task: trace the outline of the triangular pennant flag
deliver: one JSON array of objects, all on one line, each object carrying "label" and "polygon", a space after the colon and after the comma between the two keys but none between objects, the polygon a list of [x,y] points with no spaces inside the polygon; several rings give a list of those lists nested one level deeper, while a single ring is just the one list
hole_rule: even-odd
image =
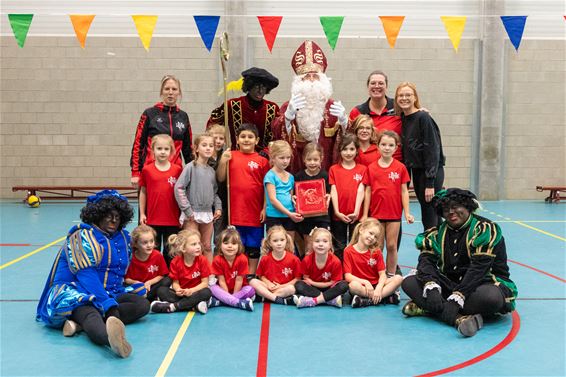
[{"label": "triangular pennant flag", "polygon": [[153,33],[158,17],[153,15],[131,15],[134,22],[140,38],[145,49],[148,51],[149,49]]},{"label": "triangular pennant flag", "polygon": [[390,48],[394,48],[396,41],[397,37],[399,33],[405,17],[403,16],[379,16],[383,26],[384,31],[386,35]]},{"label": "triangular pennant flag", "polygon": [[33,17],[33,14],[9,14],[8,17],[15,37],[18,44],[20,48],[23,48]]},{"label": "triangular pennant flag", "polygon": [[219,24],[220,16],[193,16],[201,37],[208,51],[211,51],[212,46],[218,25]]},{"label": "triangular pennant flag", "polygon": [[444,25],[446,30],[456,52],[458,51],[459,44],[464,30],[467,18],[466,16],[442,16],[440,17]]},{"label": "triangular pennant flag", "polygon": [[92,22],[96,15],[69,15],[78,40],[80,43],[82,48],[85,49],[86,37]]},{"label": "triangular pennant flag", "polygon": [[257,16],[258,20],[262,29],[267,46],[271,53],[273,46],[275,40],[283,17],[281,16]]},{"label": "triangular pennant flag", "polygon": [[333,51],[336,45],[337,41],[342,25],[344,18],[343,16],[321,16],[320,21],[328,41]]},{"label": "triangular pennant flag", "polygon": [[500,16],[507,33],[513,45],[517,52],[521,41],[524,29],[526,22],[527,16]]}]

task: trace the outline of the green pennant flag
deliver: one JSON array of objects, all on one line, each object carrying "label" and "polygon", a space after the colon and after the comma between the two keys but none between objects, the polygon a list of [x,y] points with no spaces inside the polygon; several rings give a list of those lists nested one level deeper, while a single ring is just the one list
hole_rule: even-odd
[{"label": "green pennant flag", "polygon": [[33,14],[9,14],[8,17],[15,37],[20,48],[23,48],[33,17]]},{"label": "green pennant flag", "polygon": [[333,51],[336,45],[337,41],[342,25],[345,16],[321,16],[320,21],[328,41]]}]

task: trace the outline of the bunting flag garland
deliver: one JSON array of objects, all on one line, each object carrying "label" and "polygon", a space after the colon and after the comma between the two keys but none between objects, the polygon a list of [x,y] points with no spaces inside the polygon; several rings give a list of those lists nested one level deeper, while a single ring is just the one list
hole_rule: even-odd
[{"label": "bunting flag garland", "polygon": [[379,16],[380,19],[389,44],[390,48],[394,48],[399,33],[405,17],[403,16]]},{"label": "bunting flag garland", "polygon": [[459,44],[464,30],[467,18],[466,16],[441,16],[441,19],[444,24],[446,30],[456,52],[458,51]]},{"label": "bunting flag garland", "polygon": [[209,52],[211,51],[212,46],[218,25],[219,24],[220,16],[194,16],[195,22],[199,31],[200,36]]},{"label": "bunting flag garland", "polygon": [[96,15],[69,15],[75,31],[76,36],[80,44],[83,49],[85,48],[86,38],[88,32],[92,22]]},{"label": "bunting flag garland", "polygon": [[337,41],[342,25],[345,16],[321,16],[320,21],[323,28],[324,32],[331,47],[334,51]]},{"label": "bunting flag garland", "polygon": [[521,42],[524,29],[526,22],[527,16],[500,16],[506,31],[513,45],[517,52]]},{"label": "bunting flag garland", "polygon": [[283,17],[281,16],[257,16],[258,20],[262,29],[266,43],[270,53],[272,52],[273,45],[275,40]]},{"label": "bunting flag garland", "polygon": [[10,23],[12,29],[17,42],[20,48],[23,48],[25,43],[26,38],[33,18],[33,14],[9,14],[8,16]]},{"label": "bunting flag garland", "polygon": [[149,52],[149,49],[153,33],[158,17],[159,16],[147,15],[131,15],[134,22],[140,38],[145,49]]}]

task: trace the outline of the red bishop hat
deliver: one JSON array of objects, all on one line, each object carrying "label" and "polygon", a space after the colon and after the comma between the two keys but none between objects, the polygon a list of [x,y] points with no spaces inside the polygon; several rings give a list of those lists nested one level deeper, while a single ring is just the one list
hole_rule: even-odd
[{"label": "red bishop hat", "polygon": [[300,75],[308,73],[325,73],[327,66],[327,59],[321,48],[314,41],[307,40],[302,43],[294,54],[291,63],[293,69],[297,75]]}]

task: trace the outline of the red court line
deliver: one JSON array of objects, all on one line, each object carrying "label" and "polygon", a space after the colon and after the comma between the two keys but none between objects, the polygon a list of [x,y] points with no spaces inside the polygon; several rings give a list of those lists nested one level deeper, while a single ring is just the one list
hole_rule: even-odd
[{"label": "red court line", "polygon": [[31,246],[31,244],[25,243],[0,243],[0,247],[5,247],[22,246]]},{"label": "red court line", "polygon": [[546,272],[533,267],[516,261],[508,259],[508,261],[519,265],[524,267],[535,271],[541,273],[550,277],[558,280],[564,283],[566,283],[566,279],[561,278]]},{"label": "red court line", "polygon": [[267,373],[268,346],[269,338],[270,316],[270,303],[266,302],[263,305],[262,322],[261,326],[259,346],[258,355],[258,361],[256,375],[258,377],[266,377]]},{"label": "red court line", "polygon": [[482,354],[471,359],[455,365],[442,369],[424,374],[416,376],[417,377],[427,377],[436,376],[449,373],[472,365],[479,362],[484,360],[492,356],[500,351],[508,345],[514,340],[520,329],[520,317],[516,310],[512,314],[512,326],[509,332],[505,338],[499,343],[494,347]]}]

